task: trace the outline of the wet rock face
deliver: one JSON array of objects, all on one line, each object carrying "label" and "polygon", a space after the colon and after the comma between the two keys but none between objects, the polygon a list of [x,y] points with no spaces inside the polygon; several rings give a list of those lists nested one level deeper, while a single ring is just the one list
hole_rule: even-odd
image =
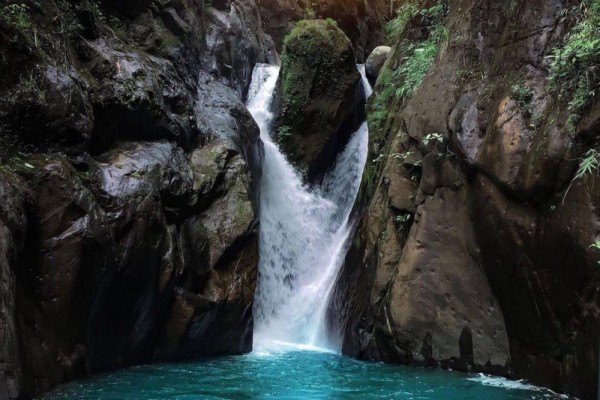
[{"label": "wet rock face", "polygon": [[258,61],[273,64],[278,64],[277,54],[272,38],[263,32],[261,15],[254,1],[240,0],[222,3],[216,1],[212,7],[205,8],[206,47],[201,59],[203,69],[238,91],[239,95],[245,96],[250,83],[254,66]]},{"label": "wet rock face", "polygon": [[[217,141],[188,155],[174,144],[165,142],[127,142],[88,162],[88,171],[83,174],[77,172],[66,159],[33,156],[24,161],[28,166],[16,166],[22,178],[6,188],[15,191],[21,186],[31,191],[27,197],[15,195],[10,201],[22,200],[13,207],[29,219],[27,223],[8,214],[13,208],[8,202],[2,242],[20,240],[8,249],[19,253],[4,252],[2,273],[7,276],[2,309],[5,360],[2,365],[2,395],[8,398],[45,391],[58,383],[98,371],[103,371],[143,362],[189,358],[210,354],[237,354],[251,350],[252,305],[258,256],[254,209],[250,189],[250,176],[245,162],[233,144]],[[185,301],[189,319],[182,321],[181,301]]]},{"label": "wet rock face", "polygon": [[276,138],[289,160],[310,178],[326,170],[354,127],[343,127],[344,123],[352,119],[360,100],[360,76],[356,68],[356,60],[351,43],[333,21],[315,20],[313,21],[301,21],[287,37],[282,55],[282,65],[278,85],[278,111],[274,129]]},{"label": "wet rock face", "polygon": [[[234,1],[204,9],[200,2],[177,1],[163,2],[69,2],[62,8],[54,7],[54,0],[43,0],[25,10],[29,24],[0,26],[0,51],[22,66],[18,71],[0,59],[0,155],[3,165],[0,171],[0,363],[0,399],[32,397],[64,382],[93,373],[156,360],[177,360],[207,355],[238,354],[251,350],[253,301],[258,258],[255,198],[260,178],[262,151],[258,128],[243,103],[255,62],[272,62],[276,59],[271,38],[262,32],[260,15],[254,1]],[[35,28],[38,45],[29,41]]]},{"label": "wet rock face", "polygon": [[[343,314],[344,353],[389,362],[433,365],[502,374],[525,379],[583,398],[596,397],[598,368],[597,253],[590,245],[596,241],[598,199],[597,176],[573,180],[578,160],[595,142],[590,140],[598,125],[597,106],[584,113],[581,125],[570,133],[566,127],[566,105],[557,101],[548,78],[548,57],[568,28],[554,18],[563,6],[560,2],[515,2],[512,8],[503,3],[462,1],[448,1],[447,25],[449,37],[414,95],[385,105],[386,121],[377,133],[386,139],[371,143],[371,152],[380,155],[381,168],[368,178],[361,194],[363,212],[336,291],[331,312]],[[390,73],[401,64],[403,55],[396,45],[381,73]],[[379,85],[371,101],[385,88]]]}]

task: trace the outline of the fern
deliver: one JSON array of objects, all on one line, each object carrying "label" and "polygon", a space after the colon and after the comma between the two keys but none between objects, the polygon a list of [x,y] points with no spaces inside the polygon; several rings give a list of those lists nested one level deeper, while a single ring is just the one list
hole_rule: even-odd
[{"label": "fern", "polygon": [[588,175],[590,175],[597,171],[600,165],[599,154],[595,149],[590,149],[581,160],[576,174],[574,179],[581,179]]},{"label": "fern", "polygon": [[569,130],[573,131],[581,118],[582,113],[588,109],[593,102],[600,84],[600,0],[583,0],[579,6],[572,9],[564,9],[564,19],[573,14],[576,24],[566,36],[561,46],[555,49],[549,57],[550,61],[550,78],[554,91],[561,97],[565,94],[569,95],[568,106],[570,113],[567,124]]}]

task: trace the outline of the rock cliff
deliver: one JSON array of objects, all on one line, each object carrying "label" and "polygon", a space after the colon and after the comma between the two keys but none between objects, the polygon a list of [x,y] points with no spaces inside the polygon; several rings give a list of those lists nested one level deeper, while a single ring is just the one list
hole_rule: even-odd
[{"label": "rock cliff", "polygon": [[594,98],[599,81],[587,72],[597,61],[597,50],[583,51],[577,41],[592,42],[598,25],[598,2],[585,2],[583,7],[563,1],[519,1],[507,2],[453,0],[445,1],[401,2],[396,18],[387,27],[393,47],[381,72],[369,107],[370,153],[359,204],[361,216],[337,289],[331,313],[342,316],[344,353],[362,358],[488,372],[520,378],[583,398],[595,398],[598,373],[598,262],[600,255],[597,250],[598,210],[597,141],[600,123]]},{"label": "rock cliff", "polygon": [[260,177],[262,147],[257,126],[243,104],[255,62],[276,62],[276,54],[270,37],[262,32],[259,10],[251,0],[209,5],[196,1],[90,2],[44,0],[0,5],[1,64],[0,135],[3,165],[0,172],[2,247],[0,305],[0,399],[33,396],[65,381],[92,373],[155,360],[173,360],[218,354],[239,354],[252,349],[252,307],[258,260],[255,193]]}]

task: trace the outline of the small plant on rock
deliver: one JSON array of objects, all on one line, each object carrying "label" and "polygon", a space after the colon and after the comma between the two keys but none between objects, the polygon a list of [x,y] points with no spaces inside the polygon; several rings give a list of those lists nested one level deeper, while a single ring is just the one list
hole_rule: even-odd
[{"label": "small plant on rock", "polygon": [[[596,240],[594,243],[589,246],[589,247],[594,249],[596,250],[600,250],[600,240]],[[598,264],[600,264],[600,261],[597,261]]]},{"label": "small plant on rock", "polygon": [[594,149],[590,149],[581,160],[577,171],[574,179],[581,179],[588,175],[595,173],[598,169],[600,165],[599,153]]},{"label": "small plant on rock", "polygon": [[291,128],[288,126],[282,126],[278,128],[277,133],[277,138],[281,141],[285,141],[291,137]]},{"label": "small plant on rock", "polygon": [[436,144],[439,142],[443,142],[443,135],[442,135],[438,133],[430,133],[426,135],[425,135],[422,140],[424,145],[428,147],[430,143]]},{"label": "small plant on rock", "polygon": [[600,153],[594,149],[589,149],[586,153],[581,159],[577,170],[574,176],[563,197],[563,203],[571,187],[575,180],[582,179],[593,174],[597,172],[600,166]]},{"label": "small plant on rock", "polygon": [[521,84],[515,84],[511,86],[510,94],[512,98],[516,101],[522,111],[529,115],[531,113],[530,110],[531,102],[533,99],[533,91],[525,85]]},{"label": "small plant on rock", "polygon": [[411,3],[401,5],[396,12],[396,17],[387,24],[386,28],[386,32],[389,38],[393,39],[403,33],[411,19],[415,17],[418,14],[419,10],[415,4]]},{"label": "small plant on rock", "polygon": [[400,214],[395,217],[396,222],[398,222],[403,224],[407,222],[411,219],[411,214],[407,213],[405,214]]},{"label": "small plant on rock", "polygon": [[29,28],[31,25],[28,15],[29,8],[26,4],[20,3],[6,5],[0,8],[0,22],[5,25],[9,27],[18,29],[23,30]]},{"label": "small plant on rock", "polygon": [[[441,1],[431,7],[422,9],[413,3],[406,3],[397,10],[396,18],[387,25],[387,32],[390,41],[400,41],[397,45],[397,52],[402,55],[401,63],[382,70],[377,82],[377,87],[380,91],[375,98],[371,113],[375,114],[386,109],[390,102],[402,103],[412,95],[419,87],[438,53],[441,43],[448,39],[448,32],[444,26],[447,7],[445,1]],[[408,26],[414,22],[427,32],[427,36],[419,40],[410,40],[407,35],[409,30]],[[374,130],[381,130],[385,121],[385,116],[375,115],[369,118],[370,128]]]}]

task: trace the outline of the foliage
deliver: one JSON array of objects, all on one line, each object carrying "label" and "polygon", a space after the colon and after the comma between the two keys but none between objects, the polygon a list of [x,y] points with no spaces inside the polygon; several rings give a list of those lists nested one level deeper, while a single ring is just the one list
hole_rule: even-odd
[{"label": "foliage", "polygon": [[572,14],[577,14],[579,17],[559,48],[555,49],[550,58],[550,78],[554,89],[561,97],[568,96],[570,115],[567,122],[569,129],[573,130],[580,119],[582,114],[591,104],[600,85],[600,0],[584,0],[579,6],[568,12]]},{"label": "foliage", "polygon": [[337,27],[338,26],[337,21],[332,18],[328,18],[330,17],[326,18],[326,22],[330,25]]},{"label": "foliage", "polygon": [[397,215],[396,215],[394,219],[395,221],[398,225],[399,230],[406,229],[411,226],[410,225],[410,221],[412,220],[412,214],[407,212],[403,212]]},{"label": "foliage", "polygon": [[406,214],[400,214],[395,217],[395,221],[402,224],[408,222],[412,217],[413,216],[409,213],[404,213]]},{"label": "foliage", "polygon": [[599,153],[594,149],[590,149],[581,160],[577,171],[574,179],[581,179],[588,175],[590,175],[597,171],[600,165]]},{"label": "foliage", "polygon": [[387,115],[386,111],[381,109],[379,109],[368,113],[367,118],[368,125],[371,127],[378,127],[382,126],[386,119]]},{"label": "foliage", "polygon": [[422,140],[424,145],[427,146],[431,143],[435,144],[443,141],[443,137],[441,134],[437,133],[430,133],[426,135],[425,135]]},{"label": "foliage", "polygon": [[417,7],[414,3],[406,3],[401,6],[397,9],[395,18],[390,21],[386,26],[386,32],[388,36],[392,40],[402,34],[405,30],[409,22],[419,13],[419,9]]},{"label": "foliage", "polygon": [[277,131],[277,136],[279,141],[284,141],[290,137],[291,135],[291,128],[288,126],[284,126],[286,125],[279,127]]},{"label": "foliage", "polygon": [[511,94],[512,98],[516,101],[519,106],[526,114],[530,114],[530,104],[533,98],[533,91],[525,85],[519,84],[515,84],[511,86]]},{"label": "foliage", "polygon": [[566,197],[569,192],[572,185],[577,179],[582,179],[597,172],[600,165],[600,153],[594,149],[589,149],[586,153],[581,159],[577,170],[574,177],[572,179],[570,184],[566,190],[563,196],[563,204]]},{"label": "foliage", "polygon": [[437,55],[440,42],[448,39],[448,33],[443,24],[446,13],[446,5],[442,2],[428,8],[420,9],[413,3],[406,3],[398,9],[396,16],[387,26],[387,32],[392,40],[405,35],[409,24],[416,20],[419,26],[423,26],[427,34],[425,38],[418,40],[410,40],[406,37],[397,45],[397,49],[403,56],[398,66],[385,69],[380,74],[377,84],[381,91],[376,98],[368,118],[369,125],[373,130],[381,129],[386,117],[385,106],[393,100],[400,103],[412,95],[421,84],[426,74]]},{"label": "foliage", "polygon": [[31,24],[30,19],[28,15],[29,9],[27,5],[22,3],[15,3],[6,5],[0,8],[0,23],[5,26],[13,29],[24,30],[30,28]]}]

